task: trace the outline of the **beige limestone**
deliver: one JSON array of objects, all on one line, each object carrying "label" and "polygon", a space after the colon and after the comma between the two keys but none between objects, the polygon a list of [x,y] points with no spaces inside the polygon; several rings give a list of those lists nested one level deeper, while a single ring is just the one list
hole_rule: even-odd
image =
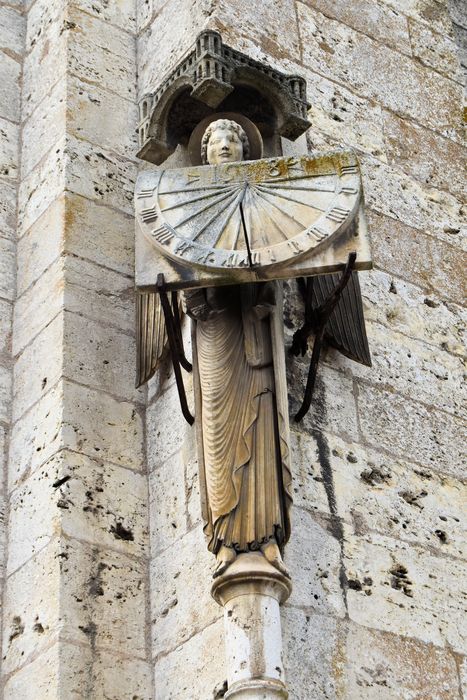
[{"label": "beige limestone", "polygon": [[[2,240],[0,312],[0,462],[9,448],[9,504],[2,503],[0,545],[8,552],[3,630],[4,698],[57,700],[84,697],[118,700],[220,700],[227,691],[221,610],[210,598],[210,562],[203,539],[193,430],[182,422],[169,362],[147,388],[150,402],[144,419],[141,396],[132,389],[134,309],[132,196],[137,165],[133,155],[136,69],[139,94],[155,86],[205,26],[218,27],[229,44],[281,70],[307,77],[313,127],[300,143],[284,143],[285,154],[353,146],[364,162],[365,188],[376,270],[360,276],[375,368],[357,367],[329,350],[319,371],[313,422],[293,426],[295,533],[286,556],[295,582],[295,599],[283,608],[284,666],[291,700],[327,699],[460,700],[465,653],[459,622],[461,563],[465,555],[460,449],[463,433],[458,370],[465,353],[464,265],[462,256],[461,89],[450,12],[458,25],[464,24],[462,3],[432,0],[281,1],[260,3],[177,0],[76,0],[69,14],[63,0],[9,0],[0,4],[0,236]],[[289,370],[289,391],[294,400],[300,395],[307,366],[293,363]],[[302,314],[298,304],[286,313],[287,343]],[[146,458],[151,471],[151,543],[148,534]],[[15,363],[12,429],[8,373]],[[98,353],[90,352],[91,338],[99,343]],[[151,576],[145,566],[151,544]],[[22,130],[21,175],[18,142]],[[20,223],[16,218],[18,184]],[[190,398],[191,378],[184,373]],[[176,156],[183,167],[183,147]]]}]

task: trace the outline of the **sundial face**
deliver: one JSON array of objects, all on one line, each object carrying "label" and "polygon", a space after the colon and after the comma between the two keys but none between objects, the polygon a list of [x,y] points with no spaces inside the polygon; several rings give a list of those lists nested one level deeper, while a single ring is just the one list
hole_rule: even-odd
[{"label": "sundial face", "polygon": [[351,224],[357,213],[361,197],[361,183],[357,159],[352,152],[338,152],[319,157],[285,157],[216,165],[164,170],[152,174],[151,180],[143,179],[136,191],[136,213],[140,227],[146,238],[165,256],[185,266],[215,270],[255,270],[287,265],[303,256],[312,254],[315,248],[322,250],[345,228]]}]

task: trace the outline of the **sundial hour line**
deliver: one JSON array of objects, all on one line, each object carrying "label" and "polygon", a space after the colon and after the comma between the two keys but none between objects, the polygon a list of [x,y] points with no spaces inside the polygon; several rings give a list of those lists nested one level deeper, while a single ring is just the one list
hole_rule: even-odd
[{"label": "sundial hour line", "polygon": [[266,181],[267,182],[257,183],[257,184],[270,189],[277,189],[294,191],[299,190],[303,190],[309,192],[323,192],[333,193],[337,190],[335,187],[331,188],[324,188],[314,186],[310,187],[300,186],[296,186],[288,187],[284,185],[279,185],[275,183],[271,183]]},{"label": "sundial hour line", "polygon": [[161,212],[167,211],[186,206],[187,204],[191,204],[195,202],[214,197],[218,196],[219,194],[223,194],[226,192],[224,191],[220,192],[213,191],[188,200],[180,201],[172,205],[165,207],[161,207]]},{"label": "sundial hour line", "polygon": [[158,195],[167,195],[184,193],[189,192],[197,192],[201,191],[210,190],[230,189],[234,188],[238,189],[243,183],[243,181],[239,182],[234,182],[226,184],[208,185],[201,186],[193,188],[185,188],[176,190],[164,191],[158,191]]},{"label": "sundial hour line", "polygon": [[223,193],[214,201],[210,202],[196,211],[190,214],[180,221],[175,224],[174,228],[178,228],[214,206],[222,202],[227,199],[238,196],[236,193],[226,192],[228,193]]},{"label": "sundial hour line", "polygon": [[311,174],[303,173],[299,175],[287,177],[277,178],[274,177],[269,180],[263,180],[263,184],[269,183],[286,182],[304,179],[308,179],[322,177],[334,177],[338,174],[334,171],[330,172],[320,173],[315,174]]},{"label": "sundial hour line", "polygon": [[284,241],[288,240],[287,236],[282,229],[275,219],[272,212],[268,209],[263,201],[257,196],[257,204],[265,211],[276,230],[277,230]]},{"label": "sundial hour line", "polygon": [[262,186],[257,186],[257,190],[265,195],[276,197],[279,197],[283,199],[288,200],[292,202],[300,204],[307,207],[307,209],[314,209],[323,213],[328,209],[323,209],[315,205],[309,205],[300,200],[295,199],[287,195],[283,195],[279,193],[271,193],[266,190]]},{"label": "sundial hour line", "polygon": [[[190,239],[194,242],[216,219],[219,215],[219,212],[216,212],[205,224],[202,228],[197,231],[195,235]],[[223,210],[224,212],[232,204],[234,205],[230,214],[226,220],[227,223],[235,209],[238,205],[238,195],[235,193],[230,195],[231,200],[233,198],[235,199],[231,202],[227,202]],[[226,225],[224,222],[224,227]]]},{"label": "sundial hour line", "polygon": [[257,191],[257,196],[262,198],[269,204],[271,204],[285,216],[296,223],[301,229],[306,228],[306,226],[292,215],[285,211],[274,202],[268,200],[266,195],[260,191]]}]

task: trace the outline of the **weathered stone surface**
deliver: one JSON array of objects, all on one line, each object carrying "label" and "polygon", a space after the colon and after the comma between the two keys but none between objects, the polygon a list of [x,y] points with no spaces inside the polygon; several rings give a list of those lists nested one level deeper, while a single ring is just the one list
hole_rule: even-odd
[{"label": "weathered stone surface", "polygon": [[151,533],[151,550],[153,555],[168,548],[178,548],[176,543],[187,531],[187,520],[185,502],[185,472],[183,459],[181,454],[177,452],[156,469],[152,471],[149,478],[150,511]]},{"label": "weathered stone surface", "polygon": [[0,49],[11,54],[20,54],[23,47],[25,25],[24,18],[18,10],[7,6],[2,6],[0,9]]},{"label": "weathered stone surface", "polygon": [[0,421],[7,424],[10,420],[10,407],[12,388],[12,379],[10,366],[4,367],[0,365]]},{"label": "weathered stone surface", "polygon": [[48,323],[59,313],[63,306],[63,259],[57,259],[33,285],[29,286],[26,292],[15,303],[14,317],[13,354],[19,353],[40,331]]},{"label": "weathered stone surface", "polygon": [[179,540],[176,545],[170,546],[162,553],[152,558],[151,565],[151,603],[153,654],[156,658],[173,650],[222,616],[222,608],[218,606],[210,596],[211,575],[215,564],[215,557],[207,551],[206,544],[201,527],[197,527]]},{"label": "weathered stone surface", "polygon": [[465,410],[464,381],[465,363],[461,357],[452,355],[426,344],[394,332],[389,337],[386,328],[377,324],[370,323],[366,325],[372,357],[372,367],[355,364],[336,351],[329,351],[327,361],[331,366],[344,369],[348,373],[367,382],[389,390],[398,392],[407,397],[446,411],[460,417],[467,417]]},{"label": "weathered stone surface", "polygon": [[22,237],[17,241],[17,264],[19,272],[17,276],[17,293],[20,297],[57,259],[62,252],[65,221],[65,197],[62,195],[53,201],[38,219],[27,229]]},{"label": "weathered stone surface", "polygon": [[286,604],[282,611],[282,621],[284,652],[285,677],[290,697],[299,700],[305,700],[316,697],[325,700],[333,700],[344,687],[343,677],[345,662],[341,629],[342,623],[334,617],[293,608]]},{"label": "weathered stone surface", "polygon": [[40,162],[20,184],[18,196],[18,230],[20,236],[39,218],[50,205],[63,191],[65,184],[65,175],[68,161],[68,157],[65,137],[62,137]]},{"label": "weathered stone surface", "polygon": [[343,595],[340,583],[341,553],[337,534],[333,530],[333,524],[324,520],[321,524],[313,518],[311,514],[300,508],[294,508],[292,514],[292,535],[285,552],[285,562],[289,569],[294,584],[292,593],[288,602],[291,606],[308,606],[321,613],[333,614],[339,617],[345,616],[345,608]]},{"label": "weathered stone surface", "polygon": [[59,383],[34,404],[34,410],[29,411],[13,424],[11,432],[9,459],[9,489],[13,488],[58,450],[63,446],[62,429],[63,397],[63,383]]},{"label": "weathered stone surface", "polygon": [[403,120],[395,115],[385,111],[383,115],[384,135],[388,160],[389,164],[401,168],[409,175],[427,185],[448,191],[462,200],[465,190],[465,183],[462,174],[465,161],[465,149],[452,141],[422,127],[414,122]]},{"label": "weathered stone surface", "polygon": [[26,44],[26,52],[23,69],[22,113],[23,119],[27,118],[56,83],[66,73],[67,57],[66,47],[71,26],[66,17],[66,5],[61,2],[57,3],[46,0],[36,0],[29,11],[27,19]]},{"label": "weathered stone surface", "polygon": [[74,450],[139,471],[143,469],[142,438],[142,421],[139,407],[133,403],[116,399],[104,393],[82,387],[70,382],[64,382],[64,417],[63,436],[64,444]]},{"label": "weathered stone surface", "polygon": [[[116,271],[129,275],[133,275],[134,265],[134,223],[131,217],[118,210],[97,204],[93,201],[77,195],[69,194],[66,198],[66,225],[64,246],[66,251],[70,253]],[[99,236],[95,235],[95,231],[99,231]]]},{"label": "weathered stone surface", "polygon": [[456,246],[452,246],[420,230],[410,227],[399,221],[368,209],[367,213],[369,225],[372,235],[373,259],[375,266],[421,287],[430,294],[457,302],[464,298],[467,291],[464,271],[467,263],[467,255]]},{"label": "weathered stone surface", "polygon": [[[238,41],[238,35],[244,35],[248,40],[258,45],[259,49],[281,61],[285,58],[296,60],[300,50],[295,7],[293,0],[264,0],[260,4],[254,5],[246,2],[238,3],[233,3],[228,0],[220,0],[216,9],[216,25],[220,27],[225,41],[228,45],[237,46],[233,42]],[[283,31],[286,25],[287,31]]]},{"label": "weathered stone surface", "polygon": [[[329,367],[320,366],[316,381],[312,406],[301,423],[302,429],[308,433],[318,429],[327,429],[355,440],[358,434],[357,418],[352,381],[340,373]],[[291,417],[295,415],[301,404],[309,366],[309,358],[303,358],[288,357],[288,387],[297,387],[297,391],[289,392],[289,409]]]},{"label": "weathered stone surface", "polygon": [[124,97],[134,99],[136,90],[135,69],[135,45],[134,38],[126,32],[108,23],[80,11],[72,7],[68,14],[68,22],[73,24],[69,36],[69,70],[82,80],[97,84],[103,88],[111,90]]},{"label": "weathered stone surface", "polygon": [[109,3],[105,0],[79,0],[75,4],[86,12],[93,15],[107,23],[114,24],[128,32],[133,32],[136,28],[136,3],[132,0],[120,0],[117,2]]},{"label": "weathered stone surface", "polygon": [[171,386],[164,394],[153,402],[147,409],[147,425],[148,467],[151,470],[158,467],[179,450],[191,432],[195,430],[194,426],[190,427],[182,418],[176,386]]},{"label": "weathered stone surface", "polygon": [[365,537],[355,537],[347,533],[344,543],[346,577],[351,580],[368,581],[359,591],[352,587],[346,592],[350,619],[361,625],[399,634],[404,630],[404,635],[443,647],[448,643],[455,652],[465,650],[465,635],[458,613],[462,606],[462,562],[445,557],[438,557],[428,554],[426,550],[380,535],[369,535]]},{"label": "weathered stone surface", "polygon": [[364,304],[365,317],[370,321],[375,321],[387,327],[389,332],[395,331],[407,335],[409,339],[416,338],[437,346],[441,349],[464,357],[465,351],[463,339],[467,317],[465,309],[452,303],[446,302],[434,295],[429,295],[423,290],[385,273],[374,270],[369,274],[360,275]]},{"label": "weathered stone surface", "polygon": [[[219,620],[208,626],[171,652],[157,659],[154,670],[155,700],[176,700],[189,697],[210,698],[222,697],[221,692],[225,694],[227,674],[225,668],[223,634],[223,619]],[[180,672],[180,668],[190,668],[190,674]]]},{"label": "weathered stone surface", "polygon": [[73,78],[68,80],[69,95],[67,103],[68,132],[81,139],[85,139],[102,148],[109,149],[132,159],[138,149],[136,129],[137,121],[137,107],[135,103],[108,90],[103,90],[98,86]]},{"label": "weathered stone surface", "polygon": [[[197,34],[205,28],[212,8],[212,0],[196,0],[192,3],[185,0],[172,0],[172,2],[161,5],[156,22],[149,25],[140,34],[137,47],[138,57],[138,90],[139,96],[158,87],[165,76],[186,51],[190,49],[196,38]],[[173,41],[173,17],[177,17],[177,42]],[[157,51],[157,63],[152,59]]]},{"label": "weathered stone surface", "polygon": [[143,657],[145,649],[144,600],[144,567],[140,562],[121,553],[88,546],[62,538],[55,539],[35,557],[9,576],[6,589],[7,605],[9,616],[4,627],[3,647],[5,671],[10,672],[27,662],[52,643],[60,632],[63,637],[110,651],[127,653],[130,647],[135,656]]},{"label": "weathered stone surface", "polygon": [[[307,135],[310,149],[341,148],[345,145],[363,150],[385,161],[385,149],[381,108],[373,102],[360,98],[345,88],[315,73],[307,72],[307,97],[311,105],[309,116],[312,126]],[[322,141],[323,135],[326,141]]]},{"label": "weathered stone surface", "polygon": [[10,182],[0,180],[0,231],[2,236],[11,238],[15,238],[16,220],[16,189],[14,185],[9,183]]},{"label": "weathered stone surface", "polygon": [[[402,12],[409,17],[429,25],[437,31],[445,34],[449,34],[452,27],[448,7],[446,0],[404,0],[403,6],[401,6],[400,0],[381,0],[386,4],[393,8],[395,11]],[[449,0],[449,4],[451,5],[451,0]]]},{"label": "weathered stone surface", "polygon": [[329,513],[329,500],[326,490],[328,484],[324,483],[328,477],[323,455],[320,455],[320,440],[323,433],[316,431],[314,437],[306,431],[300,431],[300,426],[292,426],[290,446],[293,466],[292,479],[294,505],[313,511],[315,510],[321,513]]},{"label": "weathered stone surface", "polygon": [[365,154],[361,159],[363,180],[366,202],[368,206],[390,217],[401,220],[407,225],[435,234],[442,240],[453,245],[465,246],[465,208],[460,200],[444,191],[423,185],[397,170]]},{"label": "weathered stone surface", "polygon": [[319,72],[330,78],[351,86],[363,97],[374,99],[386,107],[402,115],[412,117],[442,133],[453,136],[459,133],[461,122],[461,86],[422,66],[409,58],[398,53],[298,2],[298,17],[303,49],[303,61],[311,70]]},{"label": "weathered stone surface", "polygon": [[360,385],[358,395],[358,401],[362,431],[366,442],[375,447],[381,447],[394,455],[462,479],[463,473],[463,455],[462,436],[464,432],[463,422],[447,413],[431,408],[407,398],[382,390]]},{"label": "weathered stone surface", "polygon": [[[8,569],[14,571],[44,548],[57,533],[62,532],[69,537],[86,541],[100,547],[106,547],[131,555],[144,556],[147,546],[147,488],[146,479],[143,475],[67,450],[62,450],[53,456],[33,473],[28,480],[13,491],[10,498],[9,550]],[[26,510],[29,517],[23,517]]]},{"label": "weathered stone surface", "polygon": [[28,408],[55,386],[63,373],[63,314],[58,314],[53,320],[48,323],[36,337],[25,347],[15,363],[14,370],[14,389],[13,420],[18,420]]},{"label": "weathered stone surface", "polygon": [[12,121],[19,122],[19,108],[20,104],[19,97],[20,63],[5,52],[1,52],[0,69],[0,117],[4,117]]},{"label": "weathered stone surface", "polygon": [[428,26],[409,20],[410,38],[414,57],[418,58],[423,64],[429,66],[442,73],[451,79],[456,80],[462,84],[462,75],[456,43],[450,37],[434,31]]},{"label": "weathered stone surface", "polygon": [[67,92],[69,88],[66,77],[62,77],[38,105],[34,112],[24,124],[22,135],[23,142],[28,144],[27,148],[22,148],[21,173],[23,180],[43,158],[47,158],[48,152],[57,145],[65,134],[67,110]]},{"label": "weathered stone surface", "polygon": [[61,695],[68,697],[96,697],[100,696],[109,700],[125,700],[132,697],[142,700],[151,700],[151,668],[140,659],[132,659],[125,656],[113,655],[103,651],[61,640],[45,651],[36,659],[9,678],[5,687],[5,700],[15,700],[19,698],[26,700],[54,700]]},{"label": "weathered stone surface", "polygon": [[9,355],[11,347],[11,331],[12,313],[13,309],[11,303],[5,300],[0,299],[0,355],[7,354]]},{"label": "weathered stone surface", "polygon": [[64,376],[87,386],[110,393],[115,396],[142,404],[144,396],[143,389],[135,389],[136,361],[136,351],[134,337],[121,332],[114,327],[109,327],[76,314],[66,312],[64,322],[63,370]]},{"label": "weathered stone surface", "polygon": [[0,297],[9,300],[13,300],[15,293],[15,247],[14,242],[0,235]]},{"label": "weathered stone surface", "polygon": [[400,12],[404,9],[399,5],[399,11],[393,10],[381,3],[375,3],[370,0],[359,0],[348,3],[336,3],[331,0],[304,0],[305,4],[319,11],[326,16],[334,19],[350,27],[371,37],[380,43],[385,44],[403,53],[411,55],[411,46],[406,17]]},{"label": "weathered stone surface", "polygon": [[99,149],[84,141],[69,137],[67,145],[67,153],[69,160],[66,175],[66,185],[68,189],[77,194],[117,208],[131,214],[133,213],[133,198],[136,170],[135,165],[122,157],[103,148]]},{"label": "weathered stone surface", "polygon": [[85,260],[82,260],[71,255],[66,257],[64,261],[64,279],[65,283],[64,296],[64,305],[65,309],[106,324],[115,326],[130,334],[134,333],[134,319],[135,315],[134,288],[133,279]]},{"label": "weathered stone surface", "polygon": [[[339,517],[353,527],[356,534],[364,535],[371,531],[425,547],[431,552],[441,556],[446,555],[463,558],[466,553],[463,531],[463,500],[464,486],[463,482],[436,472],[381,453],[376,450],[354,443],[347,443],[329,434],[323,434],[321,438],[326,446],[328,469],[332,476],[331,491]],[[306,486],[309,494],[315,486],[315,482],[309,482]],[[355,585],[365,587],[364,581],[354,581]]]},{"label": "weathered stone surface", "polygon": [[345,643],[346,670],[346,691],[344,697],[351,699],[371,700],[377,697],[380,700],[411,700],[416,697],[424,697],[439,700],[460,700],[459,685],[455,661],[452,655],[444,649],[439,649],[432,645],[426,645],[414,640],[368,630],[356,625],[350,624]]},{"label": "weathered stone surface", "polygon": [[5,119],[0,118],[0,177],[8,181],[13,181],[17,178],[18,172],[18,150],[19,126]]}]

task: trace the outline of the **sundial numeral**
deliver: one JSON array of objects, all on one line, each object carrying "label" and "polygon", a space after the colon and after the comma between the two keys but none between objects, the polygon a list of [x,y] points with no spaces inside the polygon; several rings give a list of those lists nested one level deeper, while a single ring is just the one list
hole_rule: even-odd
[{"label": "sundial numeral", "polygon": [[174,238],[174,234],[170,231],[165,228],[165,226],[160,226],[151,232],[152,236],[161,244],[166,245]]},{"label": "sundial numeral", "polygon": [[328,234],[320,229],[320,228],[316,226],[312,226],[307,232],[307,234],[312,236],[313,238],[319,242],[327,238]]},{"label": "sundial numeral", "polygon": [[137,194],[137,198],[140,199],[148,198],[152,196],[154,192],[154,188],[146,188],[146,189],[139,190],[141,191]]},{"label": "sundial numeral", "polygon": [[303,252],[303,248],[301,248],[299,244],[294,240],[289,240],[287,245],[294,255],[296,255],[302,252]]},{"label": "sundial numeral", "polygon": [[193,245],[186,241],[181,240],[177,245],[174,250],[174,253],[182,256],[186,253],[193,248]]},{"label": "sundial numeral", "polygon": [[344,222],[351,210],[340,207],[334,207],[326,214],[326,218],[327,218],[338,223]]},{"label": "sundial numeral", "polygon": [[150,223],[157,220],[158,216],[158,212],[157,212],[155,207],[156,206],[152,207],[141,210],[141,216],[142,220],[146,223]]},{"label": "sundial numeral", "polygon": [[215,263],[215,259],[213,251],[207,251],[207,252],[200,255],[196,258],[196,262],[205,263],[203,264],[209,263],[213,264]]},{"label": "sundial numeral", "polygon": [[201,175],[197,172],[191,173],[193,172],[187,172],[186,175],[186,179],[187,177],[188,184],[192,184],[192,182],[196,182],[200,180],[201,179]]},{"label": "sundial numeral", "polygon": [[354,187],[348,186],[343,186],[340,191],[342,193],[346,194],[353,195],[357,194],[358,190]]},{"label": "sundial numeral", "polygon": [[341,175],[347,175],[356,174],[358,173],[358,169],[356,165],[349,165],[345,166],[341,166]]}]

